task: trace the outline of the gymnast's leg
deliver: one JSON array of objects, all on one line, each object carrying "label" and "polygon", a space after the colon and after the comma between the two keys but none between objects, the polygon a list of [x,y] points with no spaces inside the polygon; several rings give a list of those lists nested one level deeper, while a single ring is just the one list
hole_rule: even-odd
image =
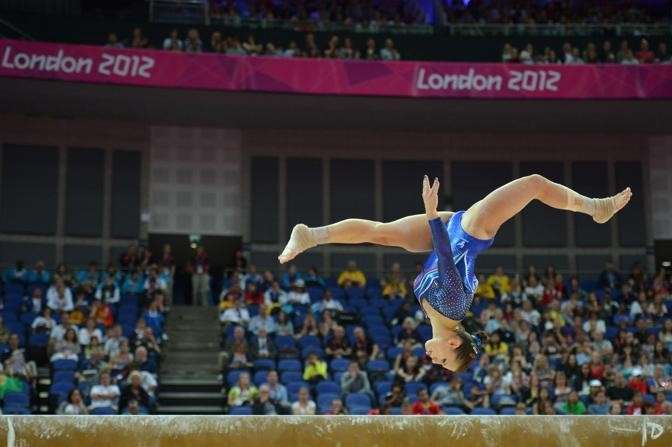
[{"label": "gymnast's leg", "polygon": [[[330,244],[351,244],[370,243],[379,245],[400,247],[411,252],[426,252],[432,250],[432,240],[425,213],[402,218],[392,222],[385,223],[361,219],[347,219],[327,226],[310,228],[303,224],[299,224],[294,227],[290,239],[282,253],[278,258],[281,263],[286,263],[302,252],[317,245]],[[448,212],[441,212],[440,215],[443,221],[447,221],[452,213]]]},{"label": "gymnast's leg", "polygon": [[534,174],[517,179],[493,191],[480,201],[473,205],[466,211],[462,221],[462,226],[466,232],[478,238],[487,239],[492,238],[502,224],[518,213],[534,199],[554,208],[583,213],[591,215],[596,223],[605,223],[617,212],[627,204],[632,195],[629,187],[614,196],[606,198],[588,198],[560,184],[552,182],[540,175]]}]

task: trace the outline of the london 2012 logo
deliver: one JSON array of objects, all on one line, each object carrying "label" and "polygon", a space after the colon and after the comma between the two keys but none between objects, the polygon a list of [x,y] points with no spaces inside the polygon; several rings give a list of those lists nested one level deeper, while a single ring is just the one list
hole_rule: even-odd
[{"label": "london 2012 logo", "polygon": [[453,73],[442,73],[434,70],[430,71],[423,67],[418,69],[415,81],[416,90],[432,91],[479,92],[499,92],[503,91],[516,92],[558,92],[562,75],[560,71],[545,69],[534,69],[506,70],[504,74],[488,74],[480,72],[475,68],[470,68],[465,72]]}]

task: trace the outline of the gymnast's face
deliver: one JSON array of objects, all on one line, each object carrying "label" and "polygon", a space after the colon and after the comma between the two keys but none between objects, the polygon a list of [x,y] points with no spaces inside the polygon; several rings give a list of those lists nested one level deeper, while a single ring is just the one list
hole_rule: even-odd
[{"label": "gymnast's face", "polygon": [[462,345],[463,341],[456,333],[451,332],[448,334],[440,337],[436,336],[425,343],[425,350],[432,360],[432,362],[452,371],[456,370],[459,365],[457,358],[457,349]]}]

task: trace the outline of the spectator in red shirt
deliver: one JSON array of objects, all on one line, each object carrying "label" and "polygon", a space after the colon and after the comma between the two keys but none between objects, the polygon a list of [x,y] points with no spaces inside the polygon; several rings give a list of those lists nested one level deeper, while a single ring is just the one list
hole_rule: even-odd
[{"label": "spectator in red shirt", "polygon": [[209,261],[207,253],[202,246],[198,246],[194,256],[190,262],[188,270],[192,276],[192,303],[195,305],[199,304],[206,307],[210,305],[210,290]]},{"label": "spectator in red shirt", "polygon": [[648,388],[647,382],[642,376],[642,369],[638,367],[634,367],[632,373],[632,377],[628,384],[633,391],[638,392],[643,394],[647,392]]},{"label": "spectator in red shirt", "polygon": [[641,415],[645,414],[645,406],[643,396],[641,392],[636,392],[633,397],[633,399],[631,403],[627,405],[626,410],[626,414],[631,415]]},{"label": "spectator in red shirt", "polygon": [[656,395],[655,403],[653,407],[653,414],[658,415],[667,415],[672,414],[672,403],[666,400],[666,396],[664,392],[660,391]]},{"label": "spectator in red shirt", "polygon": [[646,39],[642,38],[640,42],[640,50],[636,53],[636,57],[640,63],[654,63],[656,56],[654,52],[650,50],[648,42]]},{"label": "spectator in red shirt", "polygon": [[248,283],[246,288],[245,295],[244,294],[246,303],[254,305],[260,305],[264,303],[264,296],[258,289],[256,283]]},{"label": "spectator in red shirt", "polygon": [[437,415],[442,413],[440,406],[435,402],[431,400],[427,390],[422,388],[418,393],[418,400],[414,403],[412,407],[412,411],[414,415]]}]

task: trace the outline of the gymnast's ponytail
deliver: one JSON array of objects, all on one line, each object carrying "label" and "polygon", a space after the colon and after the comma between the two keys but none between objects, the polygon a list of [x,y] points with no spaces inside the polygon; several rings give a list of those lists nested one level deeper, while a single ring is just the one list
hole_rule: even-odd
[{"label": "gymnast's ponytail", "polygon": [[484,347],[487,342],[488,338],[487,334],[481,330],[471,333],[467,332],[463,327],[459,326],[456,331],[458,336],[462,339],[462,344],[456,349],[457,359],[460,363],[456,370],[453,372],[460,373],[467,369],[472,361],[478,359],[484,351]]}]

